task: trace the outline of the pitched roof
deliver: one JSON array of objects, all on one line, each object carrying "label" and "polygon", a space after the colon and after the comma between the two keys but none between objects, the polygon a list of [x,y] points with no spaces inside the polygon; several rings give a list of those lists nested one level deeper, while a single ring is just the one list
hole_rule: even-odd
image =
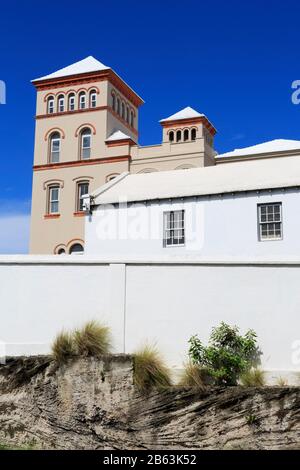
[{"label": "pitched roof", "polygon": [[129,136],[122,132],[123,131],[118,130],[111,134],[106,140],[106,142],[122,140],[127,139],[131,139],[132,141],[132,137]]},{"label": "pitched roof", "polygon": [[243,148],[236,149],[232,151],[221,154],[216,155],[216,158],[231,157],[236,157],[250,155],[269,153],[285,151],[294,150],[300,150],[300,141],[296,140],[277,139],[269,141],[259,144]]},{"label": "pitched roof", "polygon": [[205,115],[203,114],[201,114],[192,108],[190,107],[186,107],[178,112],[166,118],[159,121],[160,122],[164,122],[176,120],[189,119],[200,117],[205,117]]},{"label": "pitched roof", "polygon": [[92,193],[96,205],[112,203],[119,203],[120,197],[125,198],[128,202],[199,196],[258,190],[292,187],[300,186],[300,156],[289,156],[276,158],[229,163],[215,166],[189,169],[138,174],[132,174],[124,173],[114,180],[114,185],[109,187],[108,183]]},{"label": "pitched roof", "polygon": [[55,78],[80,74],[105,70],[107,70],[111,67],[108,67],[103,64],[92,56],[89,56],[84,59],[77,62],[48,75],[32,80],[33,82]]}]

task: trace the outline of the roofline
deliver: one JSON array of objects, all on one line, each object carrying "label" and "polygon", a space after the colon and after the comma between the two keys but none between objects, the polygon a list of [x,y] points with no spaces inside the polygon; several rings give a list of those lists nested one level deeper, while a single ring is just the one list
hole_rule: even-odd
[{"label": "roofline", "polygon": [[[138,199],[130,200],[126,201],[127,204],[134,203],[142,203],[159,201],[178,200],[199,198],[203,198],[213,196],[217,196],[221,197],[225,195],[233,195],[243,193],[253,193],[270,192],[278,190],[283,190],[289,189],[300,190],[300,183],[299,185],[295,185],[287,186],[289,185],[280,186],[276,186],[268,188],[257,188],[247,189],[227,190],[220,192],[211,192],[203,194],[195,194],[174,196],[158,197],[154,197],[147,199]],[[108,202],[94,203],[93,208],[100,206],[108,205],[112,205],[119,204],[120,202]],[[95,196],[96,197],[100,195],[110,188],[106,188]],[[124,177],[129,175],[129,173],[124,176]],[[114,181],[118,178],[116,178],[111,181]],[[115,183],[117,183],[121,180],[119,180]]]},{"label": "roofline", "polygon": [[106,183],[88,195],[94,199],[105,192],[117,184],[129,175],[130,174],[128,171],[122,173]]},{"label": "roofline", "polygon": [[[136,106],[138,107],[145,102],[112,68],[108,68],[103,70],[88,72],[63,76],[59,77],[30,80],[35,87],[38,91],[41,90],[50,89],[54,87],[56,88],[66,86],[73,84],[89,81],[94,81],[98,79],[105,80],[105,79],[110,80],[126,97],[126,90],[127,91],[127,95],[131,95],[131,99]],[[124,93],[124,88],[128,89],[126,89]]]},{"label": "roofline", "polygon": [[269,152],[260,153],[252,154],[248,154],[233,156],[235,155],[227,156],[217,155],[215,156],[215,160],[216,164],[234,162],[248,160],[263,159],[270,158],[295,156],[300,155],[300,147],[299,149],[293,150],[288,150]]}]

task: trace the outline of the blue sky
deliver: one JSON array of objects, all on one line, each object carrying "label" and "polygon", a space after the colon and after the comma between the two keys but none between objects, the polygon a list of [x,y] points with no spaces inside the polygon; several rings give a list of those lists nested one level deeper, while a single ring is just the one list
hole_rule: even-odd
[{"label": "blue sky", "polygon": [[7,89],[7,105],[0,105],[0,125],[3,186],[0,195],[0,253],[13,253],[26,252],[28,239],[34,133],[35,91],[29,80],[56,70],[91,55],[115,69],[146,101],[141,110],[139,126],[141,144],[158,143],[161,139],[161,130],[158,120],[171,114],[186,106],[191,106],[207,115],[217,128],[216,149],[221,152],[258,143],[275,138],[300,139],[300,106],[293,105],[291,99],[291,83],[300,78],[300,2],[289,0],[283,1],[219,1],[209,2],[200,0],[172,1],[120,1],[106,2],[85,0],[83,9],[81,2],[59,0],[48,3],[30,0],[23,2],[12,0],[1,4],[0,19],[0,80],[5,81]]}]

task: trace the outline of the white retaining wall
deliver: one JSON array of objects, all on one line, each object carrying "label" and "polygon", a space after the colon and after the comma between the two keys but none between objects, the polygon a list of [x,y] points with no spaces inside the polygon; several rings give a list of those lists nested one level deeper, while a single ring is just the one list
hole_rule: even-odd
[{"label": "white retaining wall", "polygon": [[184,258],[151,260],[98,260],[79,256],[42,257],[30,256],[0,256],[0,311],[1,319],[0,338],[5,344],[2,348],[2,354],[13,355],[47,353],[54,337],[61,330],[79,326],[89,319],[103,320],[112,327],[115,351],[131,353],[146,341],[155,342],[164,354],[170,365],[177,369],[185,361],[189,337],[197,332],[202,340],[207,340],[212,327],[223,321],[238,325],[242,332],[251,327],[257,332],[260,345],[264,353],[262,360],[264,369],[280,371],[300,372],[300,261],[282,260],[188,260]]}]

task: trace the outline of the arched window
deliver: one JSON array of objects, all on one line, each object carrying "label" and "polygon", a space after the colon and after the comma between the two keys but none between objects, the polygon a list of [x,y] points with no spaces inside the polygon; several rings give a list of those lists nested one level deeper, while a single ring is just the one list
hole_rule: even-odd
[{"label": "arched window", "polygon": [[126,109],[126,121],[129,125],[130,115],[129,106],[127,106]]},{"label": "arched window", "polygon": [[92,108],[96,108],[97,104],[97,94],[95,90],[92,90],[90,93],[90,107]]},{"label": "arched window", "polygon": [[49,114],[53,114],[54,112],[54,96],[53,98],[52,96],[48,98],[47,103],[47,113]]},{"label": "arched window", "polygon": [[119,173],[113,173],[115,174],[111,174],[106,177],[106,182],[110,181],[114,179],[118,176],[119,176]]},{"label": "arched window", "polygon": [[89,192],[89,182],[87,181],[79,181],[76,186],[77,186],[76,191],[76,212],[83,212],[84,208],[84,205],[83,196],[87,195]]},{"label": "arched window", "polygon": [[192,141],[196,140],[196,130],[194,127],[191,131],[191,140],[194,140]]},{"label": "arched window", "polygon": [[112,95],[112,108],[115,112],[116,104],[116,100],[114,92]]},{"label": "arched window", "polygon": [[85,109],[86,107],[86,94],[85,92],[81,92],[79,95],[79,109]]},{"label": "arched window", "polygon": [[64,112],[65,108],[65,102],[64,97],[63,95],[59,95],[58,98],[58,112]]},{"label": "arched window", "polygon": [[59,214],[59,197],[60,189],[59,185],[50,185],[48,189],[48,208],[47,213],[50,214]]},{"label": "arched window", "polygon": [[124,102],[122,102],[121,111],[122,109],[121,113],[121,117],[125,120],[125,106]]},{"label": "arched window", "polygon": [[74,111],[75,109],[75,94],[73,93],[71,93],[68,98],[68,110],[70,111]]},{"label": "arched window", "polygon": [[116,110],[119,115],[120,115],[120,100],[121,99],[117,98],[117,110]]},{"label": "arched window", "polygon": [[61,255],[66,253],[66,252],[64,248],[60,248],[57,252],[58,255]]},{"label": "arched window", "polygon": [[69,253],[72,254],[81,254],[85,251],[84,250],[83,246],[79,243],[77,243],[73,244],[70,248]]},{"label": "arched window", "polygon": [[171,131],[169,133],[169,141],[172,142],[174,141],[174,133],[175,132]]},{"label": "arched window", "polygon": [[181,130],[178,130],[176,133],[176,142],[180,142],[182,138],[182,135]]},{"label": "arched window", "polygon": [[85,159],[89,159],[91,154],[91,131],[89,128],[85,128],[81,131],[80,136],[80,158],[84,160]]},{"label": "arched window", "polygon": [[130,123],[131,127],[134,127],[134,115],[133,111],[131,111],[130,116]]},{"label": "arched window", "polygon": [[49,154],[49,162],[52,163],[58,163],[60,159],[61,141],[61,137],[59,133],[55,132],[50,135]]},{"label": "arched window", "polygon": [[184,138],[183,136],[184,140],[184,141],[188,141],[189,139],[189,131],[190,130],[186,129],[184,131]]}]

